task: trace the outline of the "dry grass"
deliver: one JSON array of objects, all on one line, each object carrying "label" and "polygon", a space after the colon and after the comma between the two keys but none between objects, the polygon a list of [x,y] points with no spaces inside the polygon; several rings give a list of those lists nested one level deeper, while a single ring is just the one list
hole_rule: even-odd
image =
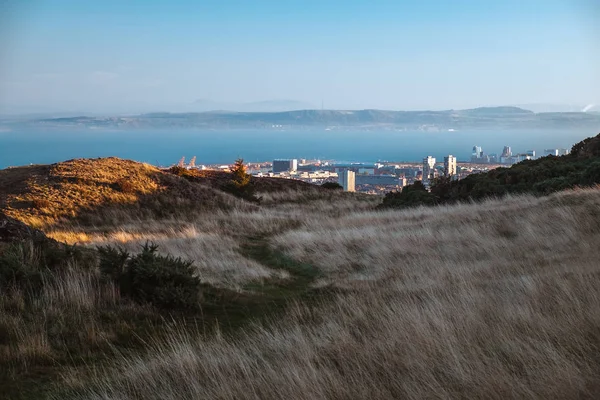
[{"label": "dry grass", "polygon": [[356,212],[372,209],[379,202],[378,198],[318,189],[304,191],[262,192],[264,203],[260,208],[235,207],[229,210],[215,210],[208,213],[199,213],[182,218],[158,220],[128,218],[118,225],[110,223],[91,227],[77,223],[65,224],[45,230],[49,237],[68,244],[79,244],[93,247],[99,245],[119,245],[131,251],[137,251],[147,240],[157,244],[161,253],[170,254],[194,261],[202,280],[216,286],[239,290],[246,284],[260,282],[270,278],[285,279],[288,275],[281,271],[274,271],[242,255],[240,245],[248,237],[263,235],[275,235],[301,225],[309,225],[324,218],[329,219]]},{"label": "dry grass", "polygon": [[24,167],[0,171],[0,207],[10,216],[39,229],[48,230],[73,224],[115,226],[128,221],[143,219],[153,220],[190,217],[203,212],[236,207],[247,209],[252,207],[220,191],[159,170],[149,165],[116,158],[78,159],[47,166]]},{"label": "dry grass", "polygon": [[570,268],[572,263],[587,262],[600,255],[600,249],[593,243],[599,243],[600,201],[597,190],[565,192],[546,198],[537,198],[525,196],[489,201],[479,204],[468,204],[431,208],[421,208],[403,212],[393,211],[350,214],[338,219],[324,219],[280,235],[273,240],[274,246],[284,251],[294,259],[313,264],[325,271],[336,285],[353,284],[367,280],[375,281],[402,278],[409,284],[414,276],[418,276],[420,284],[436,284],[445,279],[472,279],[473,275],[481,279],[492,279],[498,276],[515,276],[526,273],[531,266],[546,264],[548,269]]},{"label": "dry grass", "polygon": [[123,299],[112,283],[102,281],[97,272],[74,265],[68,270],[54,276],[51,281],[46,281],[40,293],[16,288],[5,290],[0,297],[0,368],[4,368],[6,372],[14,368],[17,372],[23,368],[35,370],[41,366],[64,363],[71,352],[78,358],[101,347],[109,348],[109,341],[128,330],[124,327],[102,319],[110,313],[125,315],[144,314],[149,312],[143,308]]},{"label": "dry grass", "polygon": [[[77,182],[81,173],[91,177],[88,162],[75,160],[59,171],[38,166],[11,176],[12,187],[0,170],[0,186],[5,185],[0,202],[23,220],[38,221],[54,239],[91,245],[118,244],[134,251],[148,239],[160,244],[159,251],[193,259],[203,280],[240,291],[254,282],[266,283],[264,293],[234,293],[245,301],[265,295],[277,296],[268,283],[299,279],[271,269],[250,256],[244,243],[268,240],[272,254],[294,261],[288,265],[317,267],[321,273],[317,282],[307,278],[294,293],[327,291],[334,299],[321,303],[293,303],[284,317],[227,334],[197,334],[185,324],[167,340],[144,342],[146,353],[124,355],[109,369],[84,373],[80,367],[64,377],[84,398],[105,400],[207,398],[231,399],[464,398],[501,399],[507,398],[562,399],[596,398],[600,390],[600,189],[563,192],[544,198],[521,196],[472,204],[382,212],[371,211],[377,198],[309,189],[282,191],[277,181],[265,183],[262,206],[250,205],[214,189],[224,176],[203,177],[216,180],[204,185],[136,166],[139,186],[124,185],[119,171]],[[113,286],[102,281],[93,267],[72,266],[59,274],[37,295],[14,289],[0,295],[0,365],[52,365],[75,347],[81,355],[132,334],[131,315],[143,319],[144,308],[122,300]],[[69,195],[65,205],[54,205],[69,187],[84,196]],[[38,255],[25,249],[21,257],[34,264]],[[34,178],[23,178],[35,170]],[[108,159],[101,163],[122,162]]]},{"label": "dry grass", "polygon": [[334,301],[315,307],[297,303],[284,319],[249,329],[240,336],[198,340],[184,333],[173,335],[170,341],[155,343],[147,355],[123,358],[106,379],[98,379],[93,387],[86,384],[80,397],[94,399],[159,399],[204,398],[235,399],[266,398],[320,399],[465,398],[500,399],[510,398],[563,399],[595,398],[600,391],[600,251],[600,189],[591,189],[558,194],[547,198],[517,197],[471,205],[330,217],[299,219],[299,226],[274,238],[273,245],[295,258],[318,265],[325,274],[324,283],[337,285],[341,289]]}]

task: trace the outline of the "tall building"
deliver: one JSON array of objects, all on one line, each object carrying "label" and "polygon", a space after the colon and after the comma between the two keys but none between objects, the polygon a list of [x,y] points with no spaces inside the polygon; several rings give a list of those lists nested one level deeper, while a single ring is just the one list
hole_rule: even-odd
[{"label": "tall building", "polygon": [[536,150],[527,150],[525,154],[527,154],[531,159],[535,159],[536,152],[534,151]]},{"label": "tall building", "polygon": [[297,159],[281,159],[277,160],[273,160],[273,173],[289,172],[293,172],[297,171],[298,167],[298,164]]},{"label": "tall building", "polygon": [[434,174],[435,168],[436,159],[432,156],[428,156],[423,159],[423,175],[422,179],[424,183],[427,182],[431,179],[432,179]]},{"label": "tall building", "polygon": [[508,157],[512,156],[512,151],[510,146],[504,146],[503,151],[501,155],[501,157]]},{"label": "tall building", "polygon": [[338,173],[338,183],[342,186],[344,191],[353,192],[355,191],[355,172],[350,170],[345,169],[347,170],[340,170]]},{"label": "tall building", "polygon": [[447,155],[449,156],[444,157],[444,174],[446,177],[450,177],[456,175],[457,169],[457,164],[456,157],[452,155]]}]

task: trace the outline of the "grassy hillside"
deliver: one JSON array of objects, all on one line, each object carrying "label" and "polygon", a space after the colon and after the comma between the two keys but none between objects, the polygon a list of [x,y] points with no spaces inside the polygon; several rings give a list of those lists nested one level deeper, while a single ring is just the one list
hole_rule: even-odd
[{"label": "grassy hillside", "polygon": [[[513,195],[474,204],[457,204],[406,210],[374,210],[380,199],[298,184],[292,181],[260,179],[253,182],[262,202],[250,203],[223,192],[228,174],[203,173],[178,175],[119,159],[74,160],[49,166],[34,166],[0,171],[0,229],[0,389],[10,399],[64,399],[293,398],[310,399],[340,398],[594,398],[600,389],[600,263],[600,189],[594,188],[564,191],[544,197]],[[23,225],[22,221],[36,224],[42,231]]]},{"label": "grassy hillside", "polygon": [[244,328],[242,332],[207,337],[181,329],[148,347],[148,353],[120,357],[115,364],[91,380],[83,379],[74,385],[79,398],[102,399],[172,398],[211,398],[232,399],[255,398],[486,398],[594,398],[600,388],[600,360],[597,356],[600,343],[600,268],[598,263],[600,236],[600,191],[593,189],[558,194],[547,198],[517,197],[471,205],[461,205],[412,211],[360,212],[340,217],[324,216],[270,237],[269,249],[294,262],[292,272],[303,266],[318,272],[313,278],[300,283],[310,292],[328,292],[334,297],[314,303],[305,300],[289,305],[284,317]]}]

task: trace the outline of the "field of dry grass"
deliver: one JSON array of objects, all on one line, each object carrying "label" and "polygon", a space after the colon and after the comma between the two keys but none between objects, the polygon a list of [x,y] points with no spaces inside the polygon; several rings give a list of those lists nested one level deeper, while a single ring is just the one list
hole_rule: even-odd
[{"label": "field of dry grass", "polygon": [[[595,398],[600,391],[600,214],[600,188],[562,192],[546,197],[516,196],[479,203],[415,209],[374,211],[378,198],[267,182],[260,188],[261,205],[250,204],[219,191],[222,175],[187,180],[135,163],[115,159],[77,160],[49,167],[34,167],[0,172],[0,205],[8,214],[42,228],[51,238],[92,250],[98,245],[117,245],[134,252],[149,240],[159,245],[159,251],[192,260],[206,290],[203,314],[177,316],[124,298],[114,284],[103,279],[92,259],[72,260],[44,277],[37,292],[13,286],[0,294],[0,380],[10,394],[29,393],[16,398],[74,398],[102,400],[208,398],[230,399],[465,398],[500,399],[509,398],[566,399]],[[24,265],[41,265],[42,254],[25,242],[12,257]],[[122,168],[133,169],[133,186],[124,183]]]},{"label": "field of dry grass", "polygon": [[315,306],[299,303],[289,308],[286,318],[255,326],[236,336],[220,335],[206,341],[180,331],[167,341],[154,344],[145,356],[125,357],[106,376],[85,384],[79,398],[102,399],[175,398],[266,399],[364,398],[467,398],[500,399],[510,398],[565,399],[595,398],[600,391],[600,236],[600,189],[590,189],[560,193],[546,198],[518,197],[472,204],[404,211],[363,212],[352,215],[309,218],[273,238],[270,244],[290,257],[317,266],[323,274],[315,286],[337,287],[335,299]]}]

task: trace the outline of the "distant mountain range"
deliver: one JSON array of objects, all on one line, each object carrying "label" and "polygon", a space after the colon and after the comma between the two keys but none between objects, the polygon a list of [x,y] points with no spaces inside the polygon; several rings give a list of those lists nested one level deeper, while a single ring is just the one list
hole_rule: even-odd
[{"label": "distant mountain range", "polygon": [[127,116],[99,117],[87,116],[58,118],[16,119],[6,119],[0,122],[0,129],[38,128],[59,129],[75,128],[114,129],[246,129],[324,128],[329,129],[368,129],[421,130],[433,131],[440,130],[492,129],[580,129],[595,132],[600,131],[600,114],[593,112],[555,112],[537,113],[517,107],[484,107],[475,109],[434,111],[339,110],[306,110],[275,112],[241,112],[219,111],[184,113],[173,113],[161,112]]}]

